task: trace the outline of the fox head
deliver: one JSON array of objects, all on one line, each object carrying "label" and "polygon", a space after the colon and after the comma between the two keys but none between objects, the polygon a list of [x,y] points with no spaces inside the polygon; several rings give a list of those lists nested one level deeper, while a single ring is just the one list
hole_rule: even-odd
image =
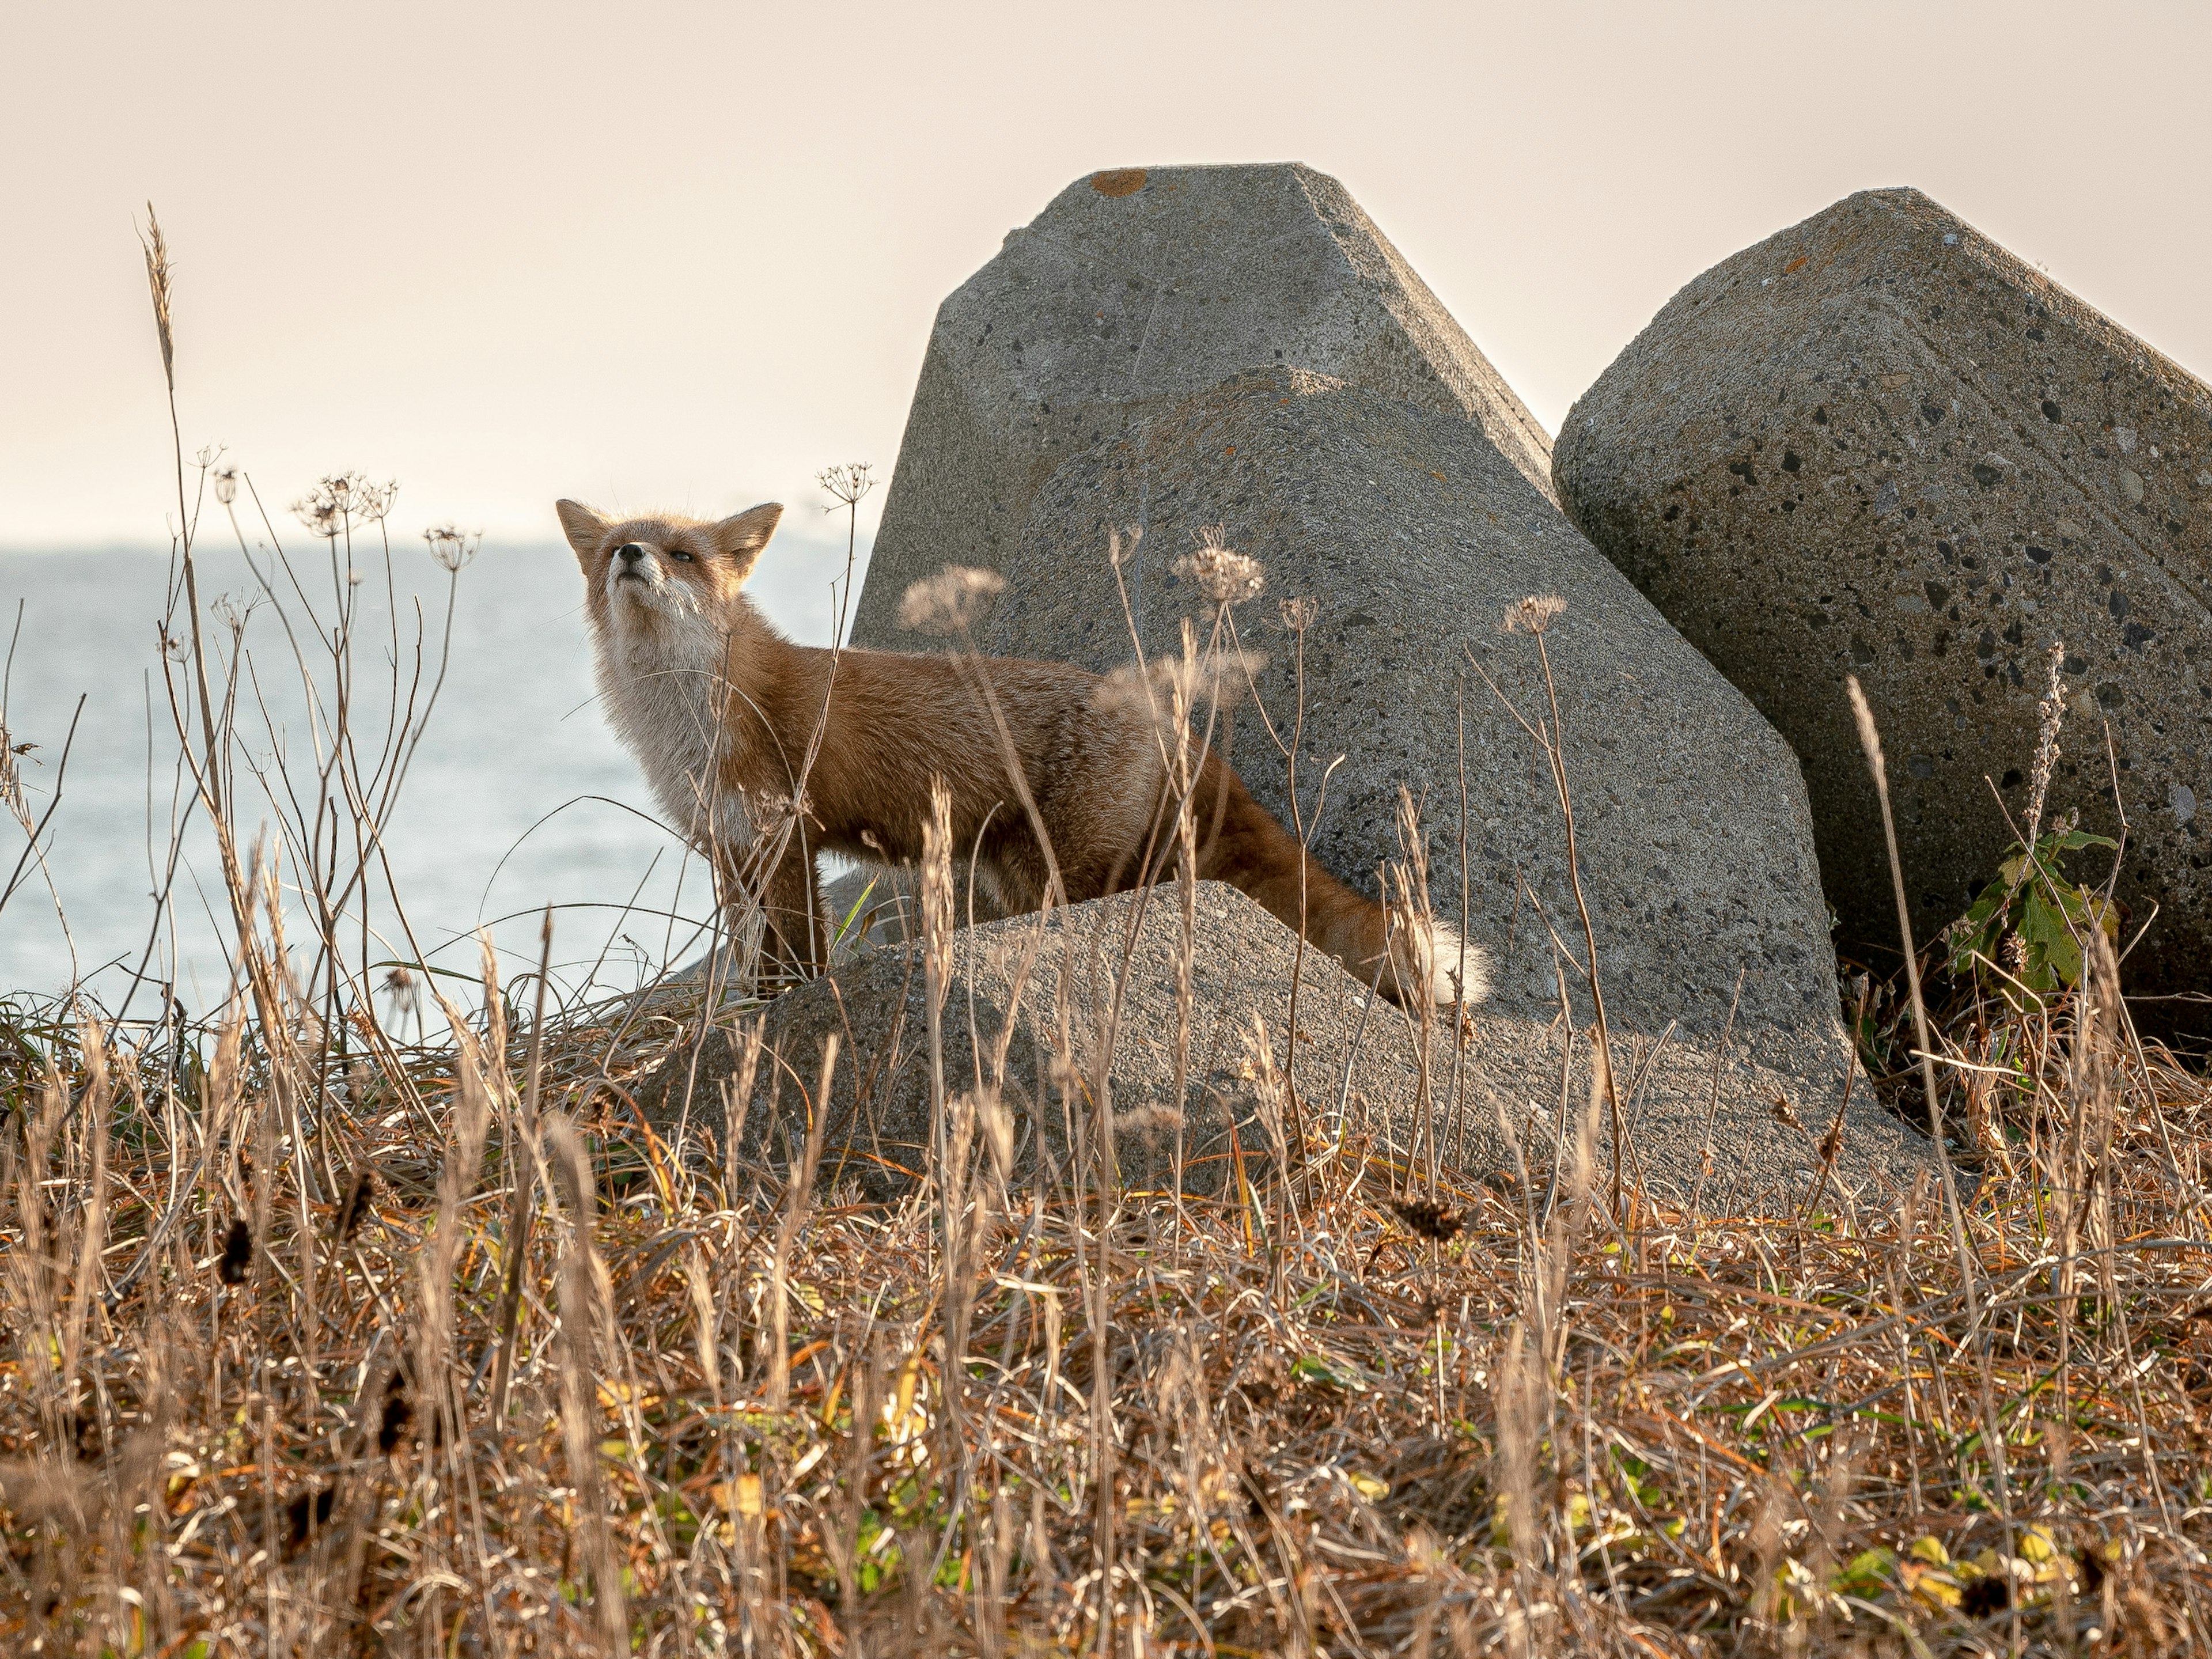
[{"label": "fox head", "polygon": [[720,521],[705,521],[667,514],[610,520],[575,501],[561,500],[556,510],[586,581],[588,612],[594,628],[617,636],[657,632],[663,625],[699,618],[720,624],[725,631],[749,605],[740,592],[772,536],[783,510],[780,503],[764,503]]}]

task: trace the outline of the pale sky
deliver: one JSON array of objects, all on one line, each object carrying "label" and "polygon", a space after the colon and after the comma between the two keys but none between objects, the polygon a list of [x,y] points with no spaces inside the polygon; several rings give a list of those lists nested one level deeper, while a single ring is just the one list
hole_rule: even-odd
[{"label": "pale sky", "polygon": [[275,502],[346,466],[401,480],[399,528],[452,518],[502,538],[551,539],[553,497],[720,513],[770,496],[811,507],[822,465],[866,459],[888,475],[936,304],[1071,179],[1102,167],[1295,158],[1340,178],[1549,428],[1679,285],[1712,263],[1860,187],[1914,184],[2201,375],[2212,368],[2212,5],[1858,3],[972,5],[433,3],[131,3],[12,6],[0,70],[0,547],[163,542],[170,504],[166,409],[133,222],[154,200],[176,256],[179,392],[186,447],[220,442]]}]

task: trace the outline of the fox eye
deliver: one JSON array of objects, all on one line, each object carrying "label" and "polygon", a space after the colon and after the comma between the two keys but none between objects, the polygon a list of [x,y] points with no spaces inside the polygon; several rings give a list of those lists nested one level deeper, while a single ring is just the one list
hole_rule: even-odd
[{"label": "fox eye", "polygon": [[674,562],[695,562],[693,554],[679,550],[670,550],[670,556]]}]

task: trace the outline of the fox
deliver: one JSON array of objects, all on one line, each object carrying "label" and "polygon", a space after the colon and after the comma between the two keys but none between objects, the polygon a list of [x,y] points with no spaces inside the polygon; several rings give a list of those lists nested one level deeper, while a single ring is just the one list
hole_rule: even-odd
[{"label": "fox", "polygon": [[[935,780],[949,795],[952,841],[1005,915],[1035,911],[1054,896],[1070,904],[1157,881],[1173,859],[1177,796],[1158,720],[1105,678],[1066,664],[950,653],[803,647],[778,631],[745,591],[784,511],[771,501],[714,521],[665,514],[615,519],[566,498],[555,509],[586,580],[587,629],[604,710],[671,822],[713,863],[726,907],[757,906],[763,956],[789,981],[826,973],[830,957],[816,860],[824,851],[876,867],[918,865]],[[1488,957],[1443,924],[1393,912],[1337,880],[1260,804],[1219,750],[1206,744],[1194,769],[1197,877],[1233,885],[1364,983],[1405,1006],[1480,1002],[1489,988]]]}]

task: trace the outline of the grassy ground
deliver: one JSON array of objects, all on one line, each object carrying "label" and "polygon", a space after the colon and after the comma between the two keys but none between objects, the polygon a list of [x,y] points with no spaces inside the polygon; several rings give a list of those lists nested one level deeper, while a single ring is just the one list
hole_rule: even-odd
[{"label": "grassy ground", "polygon": [[[479,1018],[459,1049],[406,1048],[362,1024],[344,1060],[233,1027],[132,1048],[19,1007],[6,1033],[4,1505],[9,1547],[0,1605],[10,1651],[191,1654],[324,1652],[1492,1651],[2179,1652],[2203,1644],[2212,1524],[2212,1245],[2203,1210],[2212,1091],[2160,1053],[2066,1012],[1946,1042],[1977,1185],[1954,1216],[1938,1182],[1881,1202],[1824,1195],[1798,1215],[1607,1214],[1603,1179],[1567,1177],[1547,1218],[1548,1172],[1411,1204],[1354,1126],[1239,1204],[1006,1186],[972,1138],[957,1177],[891,1211],[837,1202],[640,1133],[623,1085],[685,1033],[696,1006],[667,997],[549,1017],[534,1096],[529,1039]],[[317,1075],[346,1097],[295,1139]]]},{"label": "grassy ground", "polygon": [[[295,504],[331,585],[300,581],[248,479],[178,453],[179,577],[161,662],[177,758],[218,855],[236,936],[231,998],[204,1023],[120,1021],[80,997],[0,1000],[0,1631],[7,1653],[125,1655],[1093,1654],[2203,1653],[2211,1638],[2212,1085],[2136,1036],[2118,1001],[2106,896],[2055,879],[2072,825],[2039,836],[2063,704],[2055,674],[2021,857],[1939,950],[1966,973],[1925,1045],[1899,993],[1861,984],[1850,1009],[1871,1082],[1898,1110],[1948,1124],[1957,1170],[1905,1193],[1856,1193],[1839,1172],[1785,1214],[1686,1214],[1616,1179],[1594,1132],[1493,1184],[1461,1189],[1395,1168],[1365,1121],[1263,1109],[1311,1133],[1255,1150],[1224,1201],[1115,1191],[1098,1157],[1034,1177],[1010,1156],[994,1101],[955,1082],[922,1191],[888,1210],[817,1192],[806,1168],[753,1169],[656,1138],[636,1116],[632,1086],[706,1018],[699,991],[546,1008],[544,970],[522,996],[494,982],[413,1044],[377,1018],[371,910],[422,962],[379,850],[443,679],[436,647],[355,637],[356,584],[375,573],[392,490],[343,474]],[[259,681],[197,590],[192,550],[204,513],[253,557],[313,695],[312,741],[267,757],[250,744]],[[1222,675],[1169,672],[1163,755],[1183,787],[1176,844],[1190,862],[1197,688]],[[1573,824],[1543,636],[1560,604],[1536,597],[1506,618],[1542,658],[1553,714],[1526,724]],[[940,841],[922,883],[931,994],[944,994],[951,854]],[[0,733],[0,798],[40,865],[52,811],[27,795]],[[147,263],[167,372],[172,303],[166,249],[150,225]],[[1416,921],[1428,903],[1417,824],[1395,889]],[[474,544],[448,527],[428,540],[457,579]],[[848,510],[867,488],[860,468],[824,476]],[[243,848],[240,823],[273,824],[264,856]],[[1297,641],[1315,612],[1293,598],[1282,618]]]}]

